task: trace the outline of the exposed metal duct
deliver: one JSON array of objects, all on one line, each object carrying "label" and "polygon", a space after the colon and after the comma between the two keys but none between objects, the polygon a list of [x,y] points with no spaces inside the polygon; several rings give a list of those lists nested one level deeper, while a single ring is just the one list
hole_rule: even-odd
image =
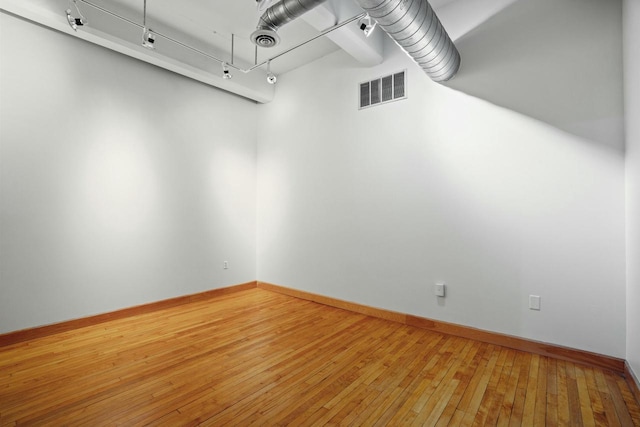
[{"label": "exposed metal duct", "polygon": [[[446,81],[454,77],[460,67],[460,54],[427,0],[357,0],[358,3],[381,27],[423,70],[431,79],[437,82]],[[256,30],[251,36],[252,42],[261,47],[272,47],[278,44],[280,40],[276,32],[281,26],[293,20],[324,2],[326,0],[281,0],[280,2],[268,8],[261,17]]]},{"label": "exposed metal duct", "polygon": [[424,71],[431,79],[437,82],[449,80],[456,75],[460,65],[460,56],[453,42],[450,38],[427,0],[357,0],[358,4],[373,17],[384,30]]},{"label": "exposed metal duct", "polygon": [[260,18],[257,28],[250,36],[252,42],[260,47],[272,47],[277,45],[281,41],[276,32],[283,25],[297,18],[306,12],[309,11],[327,0],[282,0],[267,9]]}]

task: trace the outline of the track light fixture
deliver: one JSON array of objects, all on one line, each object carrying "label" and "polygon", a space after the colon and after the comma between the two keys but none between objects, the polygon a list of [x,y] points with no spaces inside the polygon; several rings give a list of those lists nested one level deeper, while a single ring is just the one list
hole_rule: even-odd
[{"label": "track light fixture", "polygon": [[73,3],[78,14],[79,18],[72,16],[72,9],[66,9],[67,20],[72,29],[76,31],[79,26],[85,26],[88,22],[84,16],[82,15],[76,2],[76,0],[73,0]]},{"label": "track light fixture", "polygon": [[148,28],[146,24],[147,12],[147,6],[146,8],[147,1],[143,0],[143,31],[142,46],[146,48],[151,50],[155,49],[155,36],[153,32]]},{"label": "track light fixture", "polygon": [[222,62],[223,78],[224,79],[228,80],[232,78],[233,77],[226,62]]},{"label": "track light fixture", "polygon": [[271,72],[270,66],[270,62],[272,61],[268,61],[267,64],[267,81],[268,83],[273,85],[274,84],[277,82],[277,76]]},{"label": "track light fixture", "polygon": [[143,39],[142,46],[149,49],[155,49],[154,42],[155,44],[155,36],[153,32],[149,29],[145,28],[143,28]]},{"label": "track light fixture", "polygon": [[359,27],[363,32],[365,36],[365,37],[369,37],[373,32],[376,27],[377,23],[377,21],[373,20],[367,13],[367,15],[360,19],[359,22]]}]

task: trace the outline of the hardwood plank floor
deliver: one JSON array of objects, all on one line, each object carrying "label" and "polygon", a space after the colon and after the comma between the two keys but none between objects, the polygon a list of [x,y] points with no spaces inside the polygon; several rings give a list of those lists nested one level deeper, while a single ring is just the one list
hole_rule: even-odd
[{"label": "hardwood plank floor", "polygon": [[11,345],[0,349],[0,425],[172,425],[435,425],[439,426],[476,425],[565,425],[640,426],[640,408],[623,378],[611,372],[430,331],[310,302],[259,289],[253,289]]}]

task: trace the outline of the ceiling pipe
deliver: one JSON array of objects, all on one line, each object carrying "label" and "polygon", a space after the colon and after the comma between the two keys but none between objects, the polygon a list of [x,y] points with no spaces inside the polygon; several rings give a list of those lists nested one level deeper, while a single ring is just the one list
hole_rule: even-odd
[{"label": "ceiling pipe", "polygon": [[377,21],[379,26],[416,62],[431,79],[437,82],[446,81],[454,77],[460,66],[460,54],[427,0],[356,0],[359,5],[373,18]]},{"label": "ceiling pipe", "polygon": [[[454,77],[460,66],[460,54],[427,0],[355,0],[378,24],[423,70],[431,79],[437,82],[447,81]],[[277,45],[280,40],[277,31],[280,27],[319,5],[327,0],[281,0],[280,2],[268,8],[260,18],[256,30],[251,36],[252,42],[261,47],[272,47]]]},{"label": "ceiling pipe", "polygon": [[273,47],[280,43],[280,39],[276,32],[280,27],[304,14],[327,0],[282,0],[267,9],[260,18],[256,29],[250,36],[252,42],[260,47]]}]

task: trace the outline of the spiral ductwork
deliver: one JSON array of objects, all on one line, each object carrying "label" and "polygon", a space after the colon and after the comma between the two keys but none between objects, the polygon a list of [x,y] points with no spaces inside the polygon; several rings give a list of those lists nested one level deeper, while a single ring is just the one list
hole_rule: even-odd
[{"label": "spiral ductwork", "polygon": [[251,41],[259,47],[272,47],[277,45],[280,40],[276,32],[283,25],[297,18],[306,12],[311,10],[326,0],[282,0],[267,9],[260,18],[256,29],[251,36]]},{"label": "spiral ductwork", "polygon": [[[427,0],[355,0],[400,47],[418,64],[431,79],[437,82],[446,81],[454,77],[460,66],[460,54]],[[326,0],[283,0],[268,8],[261,17],[256,30],[251,36],[251,40],[260,47],[271,47],[279,44],[279,38],[276,32],[280,27],[319,5]]]},{"label": "spiral ductwork", "polygon": [[460,65],[460,56],[453,42],[450,38],[427,0],[357,0],[358,4],[363,8],[406,53],[410,55],[431,79],[437,82],[449,80],[457,73]]}]

